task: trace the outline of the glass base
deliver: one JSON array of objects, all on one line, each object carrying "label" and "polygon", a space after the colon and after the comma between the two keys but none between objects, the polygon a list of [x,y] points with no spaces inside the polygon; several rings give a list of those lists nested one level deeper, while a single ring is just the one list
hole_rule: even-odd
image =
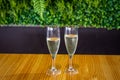
[{"label": "glass base", "polygon": [[78,74],[78,70],[74,69],[73,67],[69,67],[66,71],[66,73],[71,74]]},{"label": "glass base", "polygon": [[47,72],[47,75],[57,75],[61,74],[61,71],[56,69],[57,68],[51,68],[53,69],[49,69]]}]

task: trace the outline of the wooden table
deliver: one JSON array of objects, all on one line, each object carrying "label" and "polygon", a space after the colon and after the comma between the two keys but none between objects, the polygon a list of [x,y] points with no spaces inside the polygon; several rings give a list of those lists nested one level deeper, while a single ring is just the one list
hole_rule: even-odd
[{"label": "wooden table", "polygon": [[58,54],[56,58],[56,67],[62,71],[62,74],[61,74],[57,76],[50,76],[46,75],[46,71],[51,67],[51,58],[50,54],[0,54],[0,80],[120,80],[120,56],[118,55],[79,55],[81,54],[74,55],[73,60],[73,66],[78,69],[79,73],[80,74],[74,75],[67,74],[66,75],[65,70],[68,66],[68,55],[66,54]]}]

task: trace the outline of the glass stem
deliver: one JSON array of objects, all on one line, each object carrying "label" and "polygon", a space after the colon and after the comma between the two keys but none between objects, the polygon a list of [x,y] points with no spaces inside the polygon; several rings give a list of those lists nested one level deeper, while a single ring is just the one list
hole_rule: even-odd
[{"label": "glass stem", "polygon": [[55,67],[55,58],[52,58],[52,68],[54,71]]},{"label": "glass stem", "polygon": [[72,56],[70,56],[69,59],[69,69],[72,68]]}]

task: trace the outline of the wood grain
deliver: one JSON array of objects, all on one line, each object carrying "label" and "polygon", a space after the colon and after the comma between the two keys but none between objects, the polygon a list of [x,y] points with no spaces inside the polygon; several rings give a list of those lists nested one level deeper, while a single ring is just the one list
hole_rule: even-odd
[{"label": "wood grain", "polygon": [[50,76],[46,75],[46,71],[51,67],[51,58],[50,54],[0,54],[0,80],[120,80],[120,56],[118,55],[78,55],[74,55],[73,60],[73,65],[77,70],[78,68],[79,74],[75,75],[66,74],[65,72],[65,68],[66,70],[68,66],[68,55],[62,54],[58,54],[56,58],[56,67],[62,71],[62,72],[60,75],[56,76]]}]

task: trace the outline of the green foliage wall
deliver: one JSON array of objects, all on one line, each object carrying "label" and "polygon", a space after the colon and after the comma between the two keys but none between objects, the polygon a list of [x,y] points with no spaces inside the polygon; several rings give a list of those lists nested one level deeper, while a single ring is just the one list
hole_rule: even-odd
[{"label": "green foliage wall", "polygon": [[87,27],[105,28],[110,29],[119,29],[120,27],[120,0],[0,0],[0,24],[2,25],[6,24],[6,25],[10,24],[25,25],[46,25],[58,25],[62,26],[71,25],[75,25]]}]

